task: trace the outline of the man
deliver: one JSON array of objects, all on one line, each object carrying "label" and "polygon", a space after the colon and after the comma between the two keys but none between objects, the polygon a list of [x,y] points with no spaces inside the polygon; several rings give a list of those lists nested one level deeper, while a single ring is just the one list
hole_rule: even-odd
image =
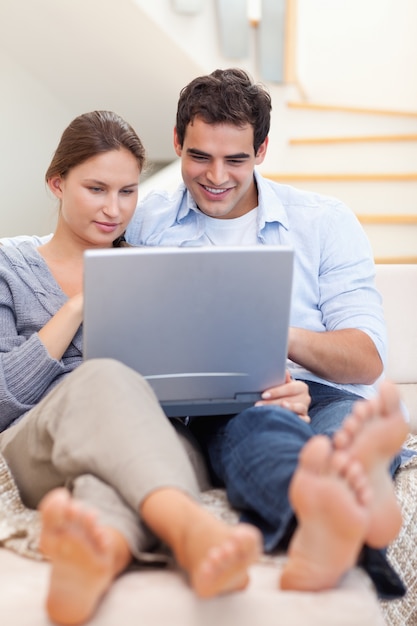
[{"label": "man", "polygon": [[[375,399],[375,384],[383,371],[386,339],[381,300],[374,286],[374,267],[369,243],[353,213],[339,201],[268,181],[254,170],[264,160],[268,144],[271,104],[269,94],[239,69],[219,70],[190,82],[180,93],[173,144],[181,161],[184,183],[172,197],[162,192],[152,192],[139,205],[125,237],[133,245],[260,245],[264,244],[289,245],[295,249],[294,283],[288,358],[289,378],[279,387],[265,391],[262,402],[238,415],[192,419],[190,428],[204,449],[214,481],[226,487],[230,503],[243,512],[243,518],[259,527],[263,533],[265,551],[288,547],[289,558],[281,580],[282,588],[319,590],[334,587],[348,569],[360,559],[383,597],[397,597],[405,593],[402,584],[385,560],[383,549],[395,538],[402,522],[388,470],[391,461],[391,473],[399,466],[398,454],[407,431],[395,388],[385,383]],[[371,398],[356,405],[361,398]]]},{"label": "man", "polygon": [[[189,426],[202,445],[215,481],[225,486],[231,503],[245,513],[242,517],[262,528],[266,551],[292,543],[295,520],[288,496],[289,486],[297,467],[300,450],[317,433],[332,437],[340,428],[346,416],[357,411],[353,405],[358,399],[374,397],[376,382],[383,372],[386,336],[380,296],[374,287],[374,266],[370,245],[354,214],[339,201],[272,182],[259,175],[255,168],[263,162],[267,151],[271,106],[270,96],[262,86],[254,84],[243,70],[229,69],[196,78],[180,93],[174,135],[174,148],[181,160],[183,183],[173,196],[156,191],[149,194],[139,205],[125,237],[133,245],[254,245],[271,244],[292,246],[295,251],[294,280],[291,325],[289,337],[288,365],[292,378],[307,383],[311,399],[309,411],[310,424],[296,418],[286,407],[301,415],[306,411],[291,405],[293,388],[287,385],[265,392],[262,404],[231,418],[224,416],[194,419]],[[364,541],[374,548],[383,548],[399,529],[398,512],[393,504],[390,510],[396,520],[396,530]],[[398,580],[391,586],[379,586],[380,593],[388,596],[403,592]],[[381,561],[376,551],[365,549],[366,568],[373,577],[372,560]],[[390,400],[385,400],[379,413],[396,413]],[[391,466],[392,473],[398,466],[398,457]],[[389,569],[382,558],[383,568]]]}]

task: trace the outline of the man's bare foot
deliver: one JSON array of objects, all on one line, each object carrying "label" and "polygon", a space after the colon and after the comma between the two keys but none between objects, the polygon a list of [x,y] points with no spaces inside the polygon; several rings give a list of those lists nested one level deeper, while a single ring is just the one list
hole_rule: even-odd
[{"label": "man's bare foot", "polygon": [[368,476],[372,489],[373,497],[370,507],[370,526],[365,541],[370,547],[381,548],[386,546],[397,536],[402,524],[401,510],[396,498],[393,481],[389,471],[389,465],[395,455],[399,453],[409,430],[401,409],[400,397],[396,385],[385,380],[381,385],[378,396],[370,400],[358,401],[340,429],[334,436],[334,445],[336,449],[343,450],[361,463]]},{"label": "man's bare foot", "polygon": [[310,440],[302,450],[298,467],[291,482],[289,495],[298,523],[288,550],[288,558],[281,577],[280,585],[282,589],[291,590],[317,591],[334,588],[345,573],[356,564],[368,527],[368,503],[371,496],[366,476],[359,462],[350,460],[346,453],[333,451],[331,442],[327,437],[319,435]]},{"label": "man's bare foot", "polygon": [[40,505],[42,524],[40,543],[41,551],[51,560],[51,570],[49,590],[46,604],[48,615],[54,623],[66,625],[81,624],[91,618],[98,604],[114,578],[130,562],[130,554],[127,546],[119,533],[113,529],[99,526],[92,511],[84,509],[80,504],[73,500],[66,489],[55,489],[45,496]]},{"label": "man's bare foot", "polygon": [[201,510],[200,520],[191,523],[179,549],[175,551],[176,559],[188,574],[191,585],[199,597],[206,598],[233,591],[243,590],[249,584],[248,568],[259,559],[262,549],[261,533],[254,527],[247,524],[239,524],[235,526],[229,526]]}]

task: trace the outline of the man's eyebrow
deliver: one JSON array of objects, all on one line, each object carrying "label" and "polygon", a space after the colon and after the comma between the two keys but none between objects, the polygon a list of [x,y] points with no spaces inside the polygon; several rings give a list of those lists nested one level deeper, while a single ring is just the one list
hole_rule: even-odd
[{"label": "man's eyebrow", "polygon": [[[192,156],[198,156],[211,157],[211,155],[210,154],[194,148],[189,148],[188,150],[187,148],[187,153]],[[246,159],[250,157],[251,156],[247,153],[243,152],[234,154],[228,155],[227,155],[223,158],[230,159]]]}]

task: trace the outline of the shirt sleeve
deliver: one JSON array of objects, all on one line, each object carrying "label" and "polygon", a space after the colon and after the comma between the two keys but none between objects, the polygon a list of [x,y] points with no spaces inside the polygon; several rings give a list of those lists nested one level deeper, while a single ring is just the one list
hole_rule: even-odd
[{"label": "shirt sleeve", "polygon": [[373,341],[384,363],[386,359],[386,330],[381,297],[375,286],[375,269],[372,250],[366,234],[353,212],[341,205],[329,212],[322,233],[319,279],[319,305],[322,316],[322,321],[327,331],[349,328],[357,328],[368,334]]}]

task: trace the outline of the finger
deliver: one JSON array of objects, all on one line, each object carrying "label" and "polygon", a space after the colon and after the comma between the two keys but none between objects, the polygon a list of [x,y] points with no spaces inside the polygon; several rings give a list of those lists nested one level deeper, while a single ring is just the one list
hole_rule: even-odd
[{"label": "finger", "polygon": [[270,388],[264,391],[261,396],[263,400],[272,400],[277,399],[284,398],[288,396],[293,396],[298,394],[293,392],[292,392],[289,386],[292,385],[292,381],[291,383],[284,383],[281,385],[276,387]]},{"label": "finger", "polygon": [[287,400],[280,402],[279,404],[285,408],[299,415],[306,415],[308,412],[308,404],[306,404],[302,402],[291,402]]},{"label": "finger", "polygon": [[272,399],[265,401],[263,400],[256,402],[254,406],[279,406],[296,414],[299,416],[303,416],[307,415],[308,409],[308,405],[301,402],[290,402],[287,400],[282,400]]}]

